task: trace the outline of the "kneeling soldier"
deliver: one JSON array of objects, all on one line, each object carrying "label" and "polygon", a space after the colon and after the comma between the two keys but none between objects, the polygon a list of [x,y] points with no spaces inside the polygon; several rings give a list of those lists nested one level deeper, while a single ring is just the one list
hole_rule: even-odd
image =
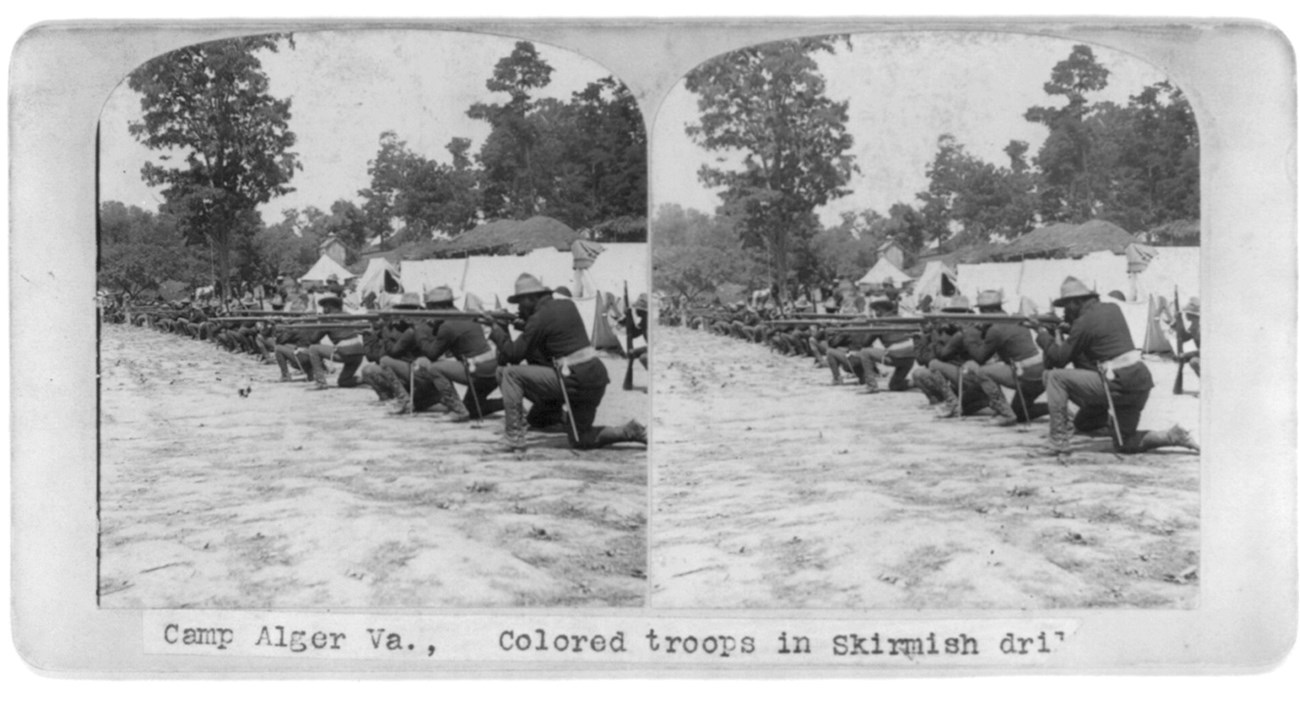
[{"label": "kneeling soldier", "polygon": [[646,444],[646,429],[634,419],[621,427],[594,427],[597,409],[609,382],[607,370],[592,346],[580,313],[573,301],[553,299],[551,290],[530,274],[523,274],[516,280],[516,293],[507,300],[518,305],[524,329],[513,342],[504,328],[498,325],[493,327],[492,338],[498,349],[499,378],[505,415],[506,448],[519,453],[525,449],[526,425],[523,403],[525,398],[533,402],[532,418],[537,426],[543,420],[554,420],[567,400],[572,428],[567,430],[572,447],[588,449],[625,441]]}]

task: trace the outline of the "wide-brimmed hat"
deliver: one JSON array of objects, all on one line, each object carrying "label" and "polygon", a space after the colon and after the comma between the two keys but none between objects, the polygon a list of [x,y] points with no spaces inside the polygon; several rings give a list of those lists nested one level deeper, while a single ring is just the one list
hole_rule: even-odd
[{"label": "wide-brimmed hat", "polygon": [[895,302],[890,299],[879,299],[870,302],[869,307],[873,310],[880,310],[882,311],[893,310],[896,306]]},{"label": "wide-brimmed hat", "polygon": [[333,281],[338,282],[339,278],[337,274],[332,273],[327,276],[326,281]]},{"label": "wide-brimmed hat", "polygon": [[439,304],[450,303],[454,301],[454,294],[450,288],[446,286],[439,286],[430,290],[424,295],[424,304]]},{"label": "wide-brimmed hat", "polygon": [[342,298],[335,294],[331,293],[327,293],[319,297],[316,301],[318,306],[333,305],[342,307],[343,303]]},{"label": "wide-brimmed hat", "polygon": [[1200,307],[1199,298],[1193,296],[1182,310],[1185,315],[1190,316],[1199,317],[1200,313]]},{"label": "wide-brimmed hat", "polygon": [[648,310],[648,299],[647,294],[643,293],[638,296],[632,308],[642,311]]},{"label": "wide-brimmed hat", "polygon": [[421,295],[417,292],[404,292],[395,299],[390,302],[390,308],[397,310],[405,310],[418,309],[422,308]]},{"label": "wide-brimmed hat", "polygon": [[952,313],[957,313],[964,312],[968,313],[972,311],[970,303],[968,298],[962,295],[958,295],[950,299],[947,306],[941,309],[941,312]]},{"label": "wide-brimmed hat", "polygon": [[1052,304],[1055,307],[1063,306],[1066,301],[1077,298],[1096,296],[1096,292],[1090,289],[1080,280],[1072,276],[1067,276],[1062,285],[1060,295]]},{"label": "wide-brimmed hat", "polygon": [[542,294],[551,293],[554,291],[547,287],[536,277],[527,273],[523,273],[517,278],[515,286],[515,294],[507,298],[508,303],[517,303],[523,297],[533,294]]},{"label": "wide-brimmed hat", "polygon": [[996,290],[981,291],[977,296],[976,306],[981,308],[986,307],[1000,306],[1003,302],[1001,292]]}]

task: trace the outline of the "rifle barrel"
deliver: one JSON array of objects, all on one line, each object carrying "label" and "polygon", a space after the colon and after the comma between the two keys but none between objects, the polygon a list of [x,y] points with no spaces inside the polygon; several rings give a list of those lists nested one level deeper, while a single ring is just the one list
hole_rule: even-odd
[{"label": "rifle barrel", "polygon": [[919,334],[921,331],[919,327],[913,326],[907,326],[895,325],[893,326],[849,326],[836,328],[834,332],[841,333],[906,333]]}]

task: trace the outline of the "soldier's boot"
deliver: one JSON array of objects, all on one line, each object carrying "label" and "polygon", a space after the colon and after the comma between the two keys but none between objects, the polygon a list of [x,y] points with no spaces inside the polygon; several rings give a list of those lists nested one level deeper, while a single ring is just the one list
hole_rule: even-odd
[{"label": "soldier's boot", "polygon": [[1070,443],[1074,430],[1073,420],[1067,405],[1063,408],[1049,410],[1049,429],[1048,446],[1041,451],[1043,455],[1055,457],[1068,456],[1071,452]]},{"label": "soldier's boot", "polygon": [[526,432],[527,422],[521,405],[507,405],[504,409],[504,439],[501,447],[503,451],[521,454],[526,451]]},{"label": "soldier's boot", "polygon": [[328,380],[323,366],[314,370],[314,390],[324,390],[329,388]]},{"label": "soldier's boot", "polygon": [[470,421],[472,416],[462,400],[455,394],[454,390],[450,393],[443,397],[441,401],[451,414],[453,422],[462,423]]},{"label": "soldier's boot", "polygon": [[921,390],[924,395],[929,406],[933,406],[942,403],[943,397],[938,387],[938,383],[931,372],[927,370],[918,370],[914,377],[917,388]]},{"label": "soldier's boot", "polygon": [[1192,438],[1189,432],[1176,424],[1165,431],[1152,431],[1145,434],[1139,445],[1139,451],[1143,452],[1162,447],[1179,447],[1191,449],[1199,453],[1200,447]]},{"label": "soldier's boot", "polygon": [[643,444],[647,443],[647,433],[645,427],[636,420],[631,420],[624,425],[615,427],[609,426],[602,428],[595,438],[594,447],[600,447],[622,442],[631,442]]},{"label": "soldier's boot", "polygon": [[875,394],[880,392],[879,385],[879,377],[875,370],[871,369],[867,365],[863,365],[862,372],[858,373],[861,384],[865,387],[864,394]]},{"label": "soldier's boot", "polygon": [[398,375],[390,369],[384,368],[384,377],[387,383],[387,389],[391,395],[389,399],[390,415],[406,415],[414,412],[414,401],[404,382],[400,379]]},{"label": "soldier's boot", "polygon": [[937,383],[941,398],[941,405],[936,415],[941,418],[951,418],[956,416],[960,416],[963,412],[960,402],[951,385],[946,378],[938,374],[933,374],[933,377]]},{"label": "soldier's boot", "polygon": [[979,381],[980,387],[989,401],[989,406],[994,412],[991,423],[997,426],[1011,426],[1017,423],[1015,413],[1010,404],[1006,399],[999,385],[991,379],[980,376]]}]

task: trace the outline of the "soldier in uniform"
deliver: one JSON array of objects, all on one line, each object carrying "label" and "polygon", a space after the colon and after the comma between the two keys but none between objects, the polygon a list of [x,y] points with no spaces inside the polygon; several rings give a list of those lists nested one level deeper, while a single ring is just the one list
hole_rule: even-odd
[{"label": "soldier in uniform", "polygon": [[[1069,326],[1068,336],[1058,329],[1053,333],[1040,328],[1038,343],[1043,350],[1047,370],[1044,375],[1050,419],[1050,454],[1061,456],[1070,452],[1070,440],[1074,431],[1087,432],[1108,430],[1119,453],[1138,453],[1166,446],[1184,447],[1200,451],[1189,433],[1176,424],[1165,431],[1143,431],[1138,429],[1140,416],[1154,384],[1149,370],[1134,345],[1122,312],[1117,304],[1101,302],[1097,294],[1075,277],[1067,277],[1053,306],[1064,308],[1064,320]],[[1068,407],[1071,401],[1080,408],[1071,423]],[[1112,408],[1120,437],[1116,438],[1110,417]]]},{"label": "soldier in uniform", "polygon": [[[905,391],[909,388],[908,376],[915,363],[915,345],[911,333],[897,332],[868,334],[860,353],[864,371],[866,389],[864,393],[873,394],[878,392],[879,364],[893,365],[894,370],[888,385],[889,391]],[[894,298],[871,302],[870,307],[877,317],[893,316],[897,314],[897,302]],[[883,348],[874,347],[875,341],[881,341]]]},{"label": "soldier in uniform", "polygon": [[[427,395],[430,399],[417,399],[413,405],[411,397],[411,366],[418,354],[418,346],[416,342],[416,326],[424,324],[411,322],[400,317],[383,319],[376,328],[364,334],[365,357],[371,363],[361,369],[362,382],[369,385],[376,393],[381,402],[394,402],[394,413],[404,413],[413,410],[422,410],[432,405],[432,394]],[[402,293],[389,308],[394,311],[422,309],[421,295],[415,292]]]},{"label": "soldier in uniform", "polygon": [[[993,322],[967,326],[963,332],[963,341],[971,359],[965,364],[967,370],[978,382],[994,412],[993,423],[1002,426],[1024,423],[1048,413],[1047,405],[1034,402],[1044,392],[1043,379],[1044,366],[1043,357],[1034,342],[1033,335],[1027,327],[1013,322]],[[976,304],[980,314],[1004,314],[1001,294],[997,291],[983,291],[978,296]],[[1001,389],[1006,387],[1015,393],[1009,405]]]},{"label": "soldier in uniform", "polygon": [[[310,338],[311,344],[308,351],[315,377],[315,390],[329,389],[325,374],[324,360],[328,359],[340,361],[343,365],[336,384],[341,388],[357,387],[361,381],[356,373],[365,360],[363,336],[355,327],[344,324],[315,331]],[[318,302],[323,314],[342,314],[342,299],[332,292],[321,297]],[[328,345],[322,341],[328,335],[332,343]]]},{"label": "soldier in uniform", "polygon": [[[962,366],[970,359],[961,325],[939,321],[935,323],[918,349],[917,364],[925,368],[914,373],[913,380],[926,394],[932,404],[940,405],[936,414],[942,418],[972,415],[989,405],[988,399],[975,376],[966,374]],[[954,297],[940,313],[973,314],[967,298],[959,295]]]},{"label": "soldier in uniform", "polygon": [[518,305],[523,328],[518,338],[511,340],[507,331],[498,324],[493,327],[492,338],[498,349],[499,370],[498,375],[504,405],[506,448],[517,453],[525,449],[526,433],[523,403],[526,398],[534,404],[528,415],[534,428],[559,420],[566,397],[576,436],[569,430],[572,447],[587,449],[622,442],[646,443],[646,429],[634,419],[621,427],[599,427],[594,425],[597,409],[609,382],[607,370],[594,349],[576,305],[571,301],[553,299],[551,290],[526,272],[516,280],[516,293],[507,300]]},{"label": "soldier in uniform", "polygon": [[[479,418],[502,408],[499,400],[489,404],[486,397],[496,389],[497,354],[489,345],[479,322],[471,319],[453,319],[437,321],[436,329],[427,329],[431,334],[418,337],[420,357],[415,363],[417,369],[415,375],[417,386],[427,384],[432,386],[439,400],[453,416],[453,421],[462,422]],[[426,297],[426,309],[455,311],[453,291],[445,286],[430,290]],[[468,387],[464,401],[455,394],[454,382]]]}]

